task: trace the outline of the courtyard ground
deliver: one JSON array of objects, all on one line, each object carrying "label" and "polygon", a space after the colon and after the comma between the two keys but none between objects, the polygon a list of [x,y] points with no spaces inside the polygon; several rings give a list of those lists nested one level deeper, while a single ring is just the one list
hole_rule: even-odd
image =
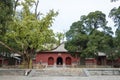
[{"label": "courtyard ground", "polygon": [[54,77],[49,77],[51,76],[43,77],[34,77],[20,76],[0,76],[0,80],[120,80],[120,76],[96,76],[92,77],[94,76],[86,77],[60,77],[62,76],[58,77],[60,76]]},{"label": "courtyard ground", "polygon": [[[3,76],[3,74],[1,75],[0,73],[0,80],[120,80],[120,75],[104,75],[100,76],[102,75],[96,76],[97,75],[93,76],[88,76],[82,71],[85,69],[79,68],[46,68],[48,69],[36,70],[38,69],[33,69],[29,75],[27,76],[21,75],[17,75],[18,72],[20,72],[19,74],[23,71],[13,71],[16,72],[16,74],[12,75],[4,75],[9,72],[10,74],[10,71],[12,71],[12,70],[9,70],[8,72],[6,71]],[[0,71],[2,70],[1,68]],[[12,73],[13,74],[13,72]]]}]

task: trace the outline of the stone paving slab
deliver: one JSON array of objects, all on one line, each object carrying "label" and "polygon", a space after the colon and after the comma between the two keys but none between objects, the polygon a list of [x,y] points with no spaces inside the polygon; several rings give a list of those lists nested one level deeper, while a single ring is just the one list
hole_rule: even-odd
[{"label": "stone paving slab", "polygon": [[0,76],[0,80],[29,80],[27,76]]},{"label": "stone paving slab", "polygon": [[21,76],[0,76],[0,80],[120,80],[120,76],[97,76],[95,77],[96,76],[92,77],[94,76],[86,77],[35,77]]}]

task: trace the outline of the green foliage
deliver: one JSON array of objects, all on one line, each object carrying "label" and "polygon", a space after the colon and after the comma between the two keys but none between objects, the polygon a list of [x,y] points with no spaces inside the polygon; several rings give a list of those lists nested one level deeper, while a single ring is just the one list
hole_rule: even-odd
[{"label": "green foliage", "polygon": [[105,49],[113,46],[112,39],[111,33],[112,34],[111,28],[106,26],[107,22],[106,19],[106,15],[100,11],[90,12],[87,16],[85,15],[81,16],[80,21],[75,22],[71,25],[70,29],[66,34],[67,41],[65,45],[65,47],[68,51],[72,53],[75,52],[79,52],[80,54],[80,56],[87,57],[94,57],[98,56],[98,52],[103,51],[101,52],[105,52]]},{"label": "green foliage", "polygon": [[[120,42],[119,44],[120,40],[120,5],[118,8],[114,8],[110,11],[109,16],[111,18],[112,18],[115,24],[116,29],[117,28],[115,32],[116,34],[115,39],[114,37],[114,41],[115,47],[113,48],[112,49],[110,47],[109,51],[111,49],[111,52],[110,57],[112,53],[113,54],[112,57],[112,58],[115,57],[119,57],[120,56],[119,52],[120,54],[119,48],[120,50]],[[117,54],[116,52],[117,49]]]},{"label": "green foliage", "polygon": [[56,35],[57,41],[57,45],[60,45],[64,40],[64,34],[60,32],[57,32]]},{"label": "green foliage", "polygon": [[79,22],[74,22],[70,28],[70,29],[71,30],[67,31],[66,36],[67,41],[65,45],[65,48],[69,50],[71,52],[77,52],[75,51],[80,52],[85,48],[86,48],[86,44],[88,40],[88,35],[86,33],[84,26],[83,26],[81,21],[77,21]]},{"label": "green foliage", "polygon": [[50,12],[48,13],[40,19],[37,19],[35,15],[35,13],[33,13],[30,11],[30,7],[33,6],[34,2],[33,0],[32,1],[32,2],[28,0],[25,0],[25,2],[22,2],[23,9],[22,10],[19,14],[21,16],[16,15],[13,19],[15,21],[12,21],[8,28],[8,32],[6,34],[6,38],[9,43],[10,41],[10,44],[9,45],[13,47],[15,46],[20,50],[24,51],[28,49],[28,48],[38,50],[36,49],[43,50],[48,48],[44,46],[44,45],[48,43],[54,42],[54,34],[52,30],[51,31],[50,26],[52,25],[54,18],[52,17],[54,17],[59,13],[52,11],[54,10],[50,10]]},{"label": "green foliage", "polygon": [[[8,24],[9,20],[11,20],[13,10],[11,9],[13,8],[12,3],[13,5],[12,0],[0,0],[0,36],[2,36],[4,35],[7,29]],[[0,37],[0,38],[1,38],[2,37]]]},{"label": "green foliage", "polygon": [[96,12],[91,12],[86,16],[82,16],[81,20],[82,20],[84,24],[83,24],[87,31],[87,34],[91,34],[95,31],[93,30],[97,30],[101,29],[103,31],[107,32],[108,31],[108,27],[106,26],[107,22],[106,19],[106,15],[100,11],[94,11]]},{"label": "green foliage", "polygon": [[106,53],[108,57],[109,60],[115,60],[119,58],[120,56],[120,50],[118,48],[114,47],[115,48],[108,48],[106,49]]},{"label": "green foliage", "polygon": [[120,29],[120,7],[116,8],[114,8],[110,11],[109,16],[111,18],[112,18],[115,24],[115,27],[117,27],[116,34],[117,35],[119,35]]},{"label": "green foliage", "polygon": [[[13,5],[13,1],[11,0],[0,0],[0,41],[4,41],[4,37],[8,28],[9,24],[10,23],[8,22],[12,20],[12,16],[13,10],[12,11],[13,6],[11,5]],[[0,54],[4,55],[6,52],[6,56],[7,55],[9,55],[10,51],[0,44]],[[7,53],[8,53],[9,54],[7,54]]]}]

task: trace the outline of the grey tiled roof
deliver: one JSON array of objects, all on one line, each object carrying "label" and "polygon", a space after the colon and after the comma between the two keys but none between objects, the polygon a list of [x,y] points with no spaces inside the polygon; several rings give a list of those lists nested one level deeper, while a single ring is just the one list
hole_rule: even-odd
[{"label": "grey tiled roof", "polygon": [[107,55],[103,52],[98,52],[98,56],[105,56]]},{"label": "grey tiled roof", "polygon": [[65,44],[63,43],[55,49],[50,52],[69,52],[64,48],[65,46]]}]

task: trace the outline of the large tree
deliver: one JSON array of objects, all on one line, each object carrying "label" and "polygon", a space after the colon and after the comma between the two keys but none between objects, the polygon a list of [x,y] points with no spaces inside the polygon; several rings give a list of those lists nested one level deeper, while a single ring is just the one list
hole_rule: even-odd
[{"label": "large tree", "polygon": [[[38,50],[40,51],[48,49],[48,46],[45,45],[49,44],[50,46],[50,44],[55,42],[54,34],[50,27],[52,25],[55,15],[56,17],[58,13],[51,10],[45,15],[39,15],[39,13],[37,11],[37,6],[39,2],[35,2],[35,0],[29,0],[19,1],[17,0],[17,3],[15,4],[19,4],[22,8],[22,9],[17,11],[17,6],[14,7],[15,12],[13,16],[13,21],[11,21],[8,27],[7,31],[5,35],[4,43],[1,42],[1,44],[5,46],[7,48],[14,52],[16,52],[22,56],[23,58],[24,63],[26,64],[28,68],[29,68],[33,67],[31,65],[32,59],[35,53],[37,53],[34,51]],[[32,12],[33,9],[31,8],[35,8],[35,11]]]},{"label": "large tree", "polygon": [[[116,58],[120,57],[120,53],[119,55],[120,51],[120,42],[119,44],[120,40],[120,5],[117,9],[116,7],[111,10],[109,14],[109,17],[112,18],[114,23],[115,23],[114,27],[116,27],[115,35],[114,40],[114,46],[115,44],[114,48],[110,49],[109,48],[110,52],[109,51],[110,55],[110,59],[113,60],[118,59]],[[113,61],[112,60],[112,62],[113,62]]]},{"label": "large tree", "polygon": [[70,29],[66,34],[67,41],[65,46],[67,50],[71,52],[71,53],[75,52],[79,52],[80,54],[80,56],[89,57],[94,57],[98,56],[98,52],[100,51],[104,51],[105,49],[105,48],[109,47],[112,40],[112,35],[111,37],[112,32],[110,27],[106,26],[107,22],[106,19],[106,15],[100,11],[90,12],[86,17],[86,15],[82,16],[81,17],[80,21],[76,22],[74,22],[70,28]]}]

